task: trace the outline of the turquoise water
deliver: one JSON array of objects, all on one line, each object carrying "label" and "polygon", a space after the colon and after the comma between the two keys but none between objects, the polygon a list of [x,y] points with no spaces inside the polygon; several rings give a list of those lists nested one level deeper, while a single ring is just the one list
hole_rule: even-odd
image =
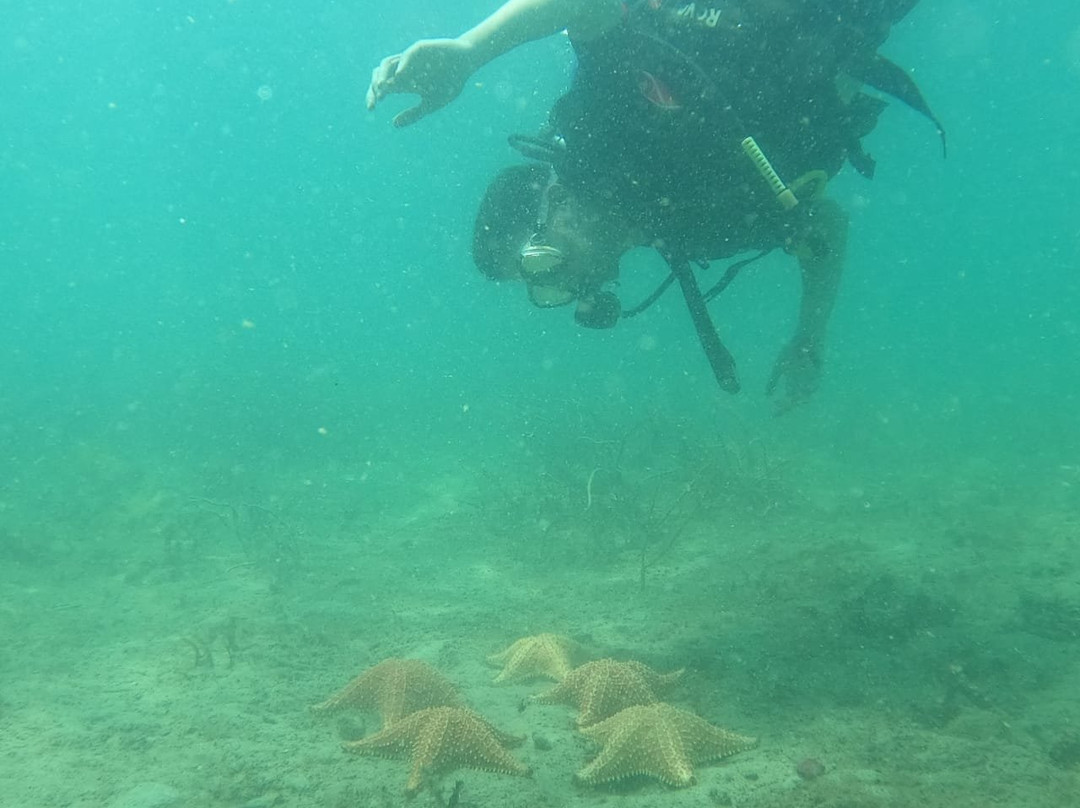
[{"label": "turquoise water", "polygon": [[[882,50],[911,70],[950,134],[947,161],[928,122],[893,103],[867,142],[879,165],[872,183],[847,171],[830,186],[853,219],[849,264],[831,331],[824,384],[811,404],[777,420],[761,390],[795,317],[797,274],[784,256],[747,269],[715,308],[745,385],[737,398],[718,392],[674,293],[644,315],[604,334],[579,330],[566,310],[534,310],[520,290],[481,279],[468,258],[474,207],[494,171],[515,161],[505,135],[536,130],[573,73],[564,37],[534,43],[485,68],[454,106],[406,131],[388,126],[399,99],[368,115],[361,99],[372,66],[417,37],[459,33],[493,6],[487,3],[279,4],[196,0],[181,7],[95,2],[6,5],[0,48],[0,761],[3,805],[400,805],[405,764],[343,757],[338,741],[362,730],[312,718],[304,709],[385,656],[414,656],[438,665],[493,722],[549,739],[519,752],[537,774],[525,783],[463,769],[447,775],[422,798],[443,805],[460,776],[466,804],[804,805],[980,805],[1003,793],[1010,805],[1069,806],[1080,763],[1076,678],[1080,654],[1080,428],[1080,294],[1076,135],[1080,128],[1080,9],[1070,2],[922,1]],[[729,766],[700,768],[698,785],[676,792],[648,781],[611,792],[571,784],[588,753],[559,708],[515,709],[525,693],[491,688],[483,658],[521,635],[561,631],[605,654],[693,672],[679,699],[714,722],[762,739]],[[645,294],[663,271],[644,251],[624,263],[626,298]],[[793,768],[805,756],[823,760],[827,776],[803,782]]]}]

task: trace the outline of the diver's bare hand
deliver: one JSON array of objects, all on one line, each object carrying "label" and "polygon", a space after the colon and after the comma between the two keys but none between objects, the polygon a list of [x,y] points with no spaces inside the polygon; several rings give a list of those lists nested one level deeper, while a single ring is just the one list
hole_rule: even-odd
[{"label": "diver's bare hand", "polygon": [[401,127],[410,125],[447,105],[459,95],[473,70],[472,47],[458,39],[431,39],[418,41],[400,54],[385,58],[373,72],[366,98],[367,108],[372,111],[382,99],[393,93],[415,94],[420,96],[419,103],[397,115],[393,120],[394,126]]},{"label": "diver's bare hand", "polygon": [[809,400],[819,386],[822,367],[820,350],[815,346],[797,339],[789,343],[780,353],[766,387],[766,395],[772,397],[783,382],[781,395],[776,399],[776,414],[781,415]]}]

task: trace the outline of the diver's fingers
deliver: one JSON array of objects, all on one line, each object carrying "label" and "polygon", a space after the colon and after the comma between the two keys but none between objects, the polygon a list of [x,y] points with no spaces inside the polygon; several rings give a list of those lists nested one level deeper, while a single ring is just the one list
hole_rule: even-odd
[{"label": "diver's fingers", "polygon": [[395,127],[400,128],[412,125],[427,115],[432,111],[429,105],[421,101],[421,103],[403,111],[394,117],[392,122]]},{"label": "diver's fingers", "polygon": [[410,67],[414,55],[418,50],[422,50],[422,43],[415,43],[397,57],[396,71],[401,72],[407,72]]},{"label": "diver's fingers", "polygon": [[372,111],[378,102],[386,95],[399,68],[401,59],[401,55],[394,55],[383,59],[373,71],[370,85],[366,96],[367,108]]},{"label": "diver's fingers", "polygon": [[373,71],[372,79],[366,94],[366,107],[368,111],[373,111],[377,103],[378,99],[375,88],[375,71]]},{"label": "diver's fingers", "polygon": [[366,93],[366,106],[369,112],[370,111],[374,110],[378,100],[375,85],[378,72],[378,67],[372,73],[372,78]]}]

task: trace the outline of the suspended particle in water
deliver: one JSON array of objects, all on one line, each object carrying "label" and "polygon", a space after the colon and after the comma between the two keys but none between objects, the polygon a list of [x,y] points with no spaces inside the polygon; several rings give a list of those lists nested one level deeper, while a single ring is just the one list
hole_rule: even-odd
[{"label": "suspended particle in water", "polygon": [[265,102],[271,100],[273,96],[273,90],[271,86],[263,84],[256,90],[256,95],[261,101]]},{"label": "suspended particle in water", "polygon": [[1065,54],[1067,66],[1076,77],[1080,77],[1080,26],[1070,35],[1067,41]]},{"label": "suspended particle in water", "polygon": [[498,81],[494,88],[494,96],[501,102],[508,102],[513,96],[515,91],[513,84],[507,81]]}]

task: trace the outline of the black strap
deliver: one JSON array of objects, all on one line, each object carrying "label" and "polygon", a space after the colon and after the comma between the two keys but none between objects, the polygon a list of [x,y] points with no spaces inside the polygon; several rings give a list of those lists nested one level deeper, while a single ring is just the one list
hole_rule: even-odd
[{"label": "black strap", "polygon": [[635,307],[623,311],[622,318],[632,318],[642,313],[654,304],[675,281],[675,277],[674,273],[669,273],[666,277],[651,294]]},{"label": "black strap", "polygon": [[716,327],[712,320],[689,260],[681,253],[664,252],[664,257],[671,268],[673,276],[679,281],[689,312],[700,342],[718,384],[726,392],[737,393],[740,389],[734,358],[720,340]]},{"label": "black strap", "polygon": [[[742,269],[769,254],[772,250],[766,249],[749,258],[741,260],[729,266],[720,280],[702,295],[706,303],[710,302],[722,293],[735,279]],[[671,271],[654,291],[635,307],[623,311],[621,316],[625,319],[634,317],[639,315],[652,306],[670,287],[676,280],[675,274]],[[702,269],[707,269],[709,264],[702,264]]]},{"label": "black strap", "polygon": [[751,257],[738,261],[728,267],[721,279],[703,295],[704,300],[707,304],[721,294],[735,279],[742,269],[768,255],[772,250],[766,249]]}]

